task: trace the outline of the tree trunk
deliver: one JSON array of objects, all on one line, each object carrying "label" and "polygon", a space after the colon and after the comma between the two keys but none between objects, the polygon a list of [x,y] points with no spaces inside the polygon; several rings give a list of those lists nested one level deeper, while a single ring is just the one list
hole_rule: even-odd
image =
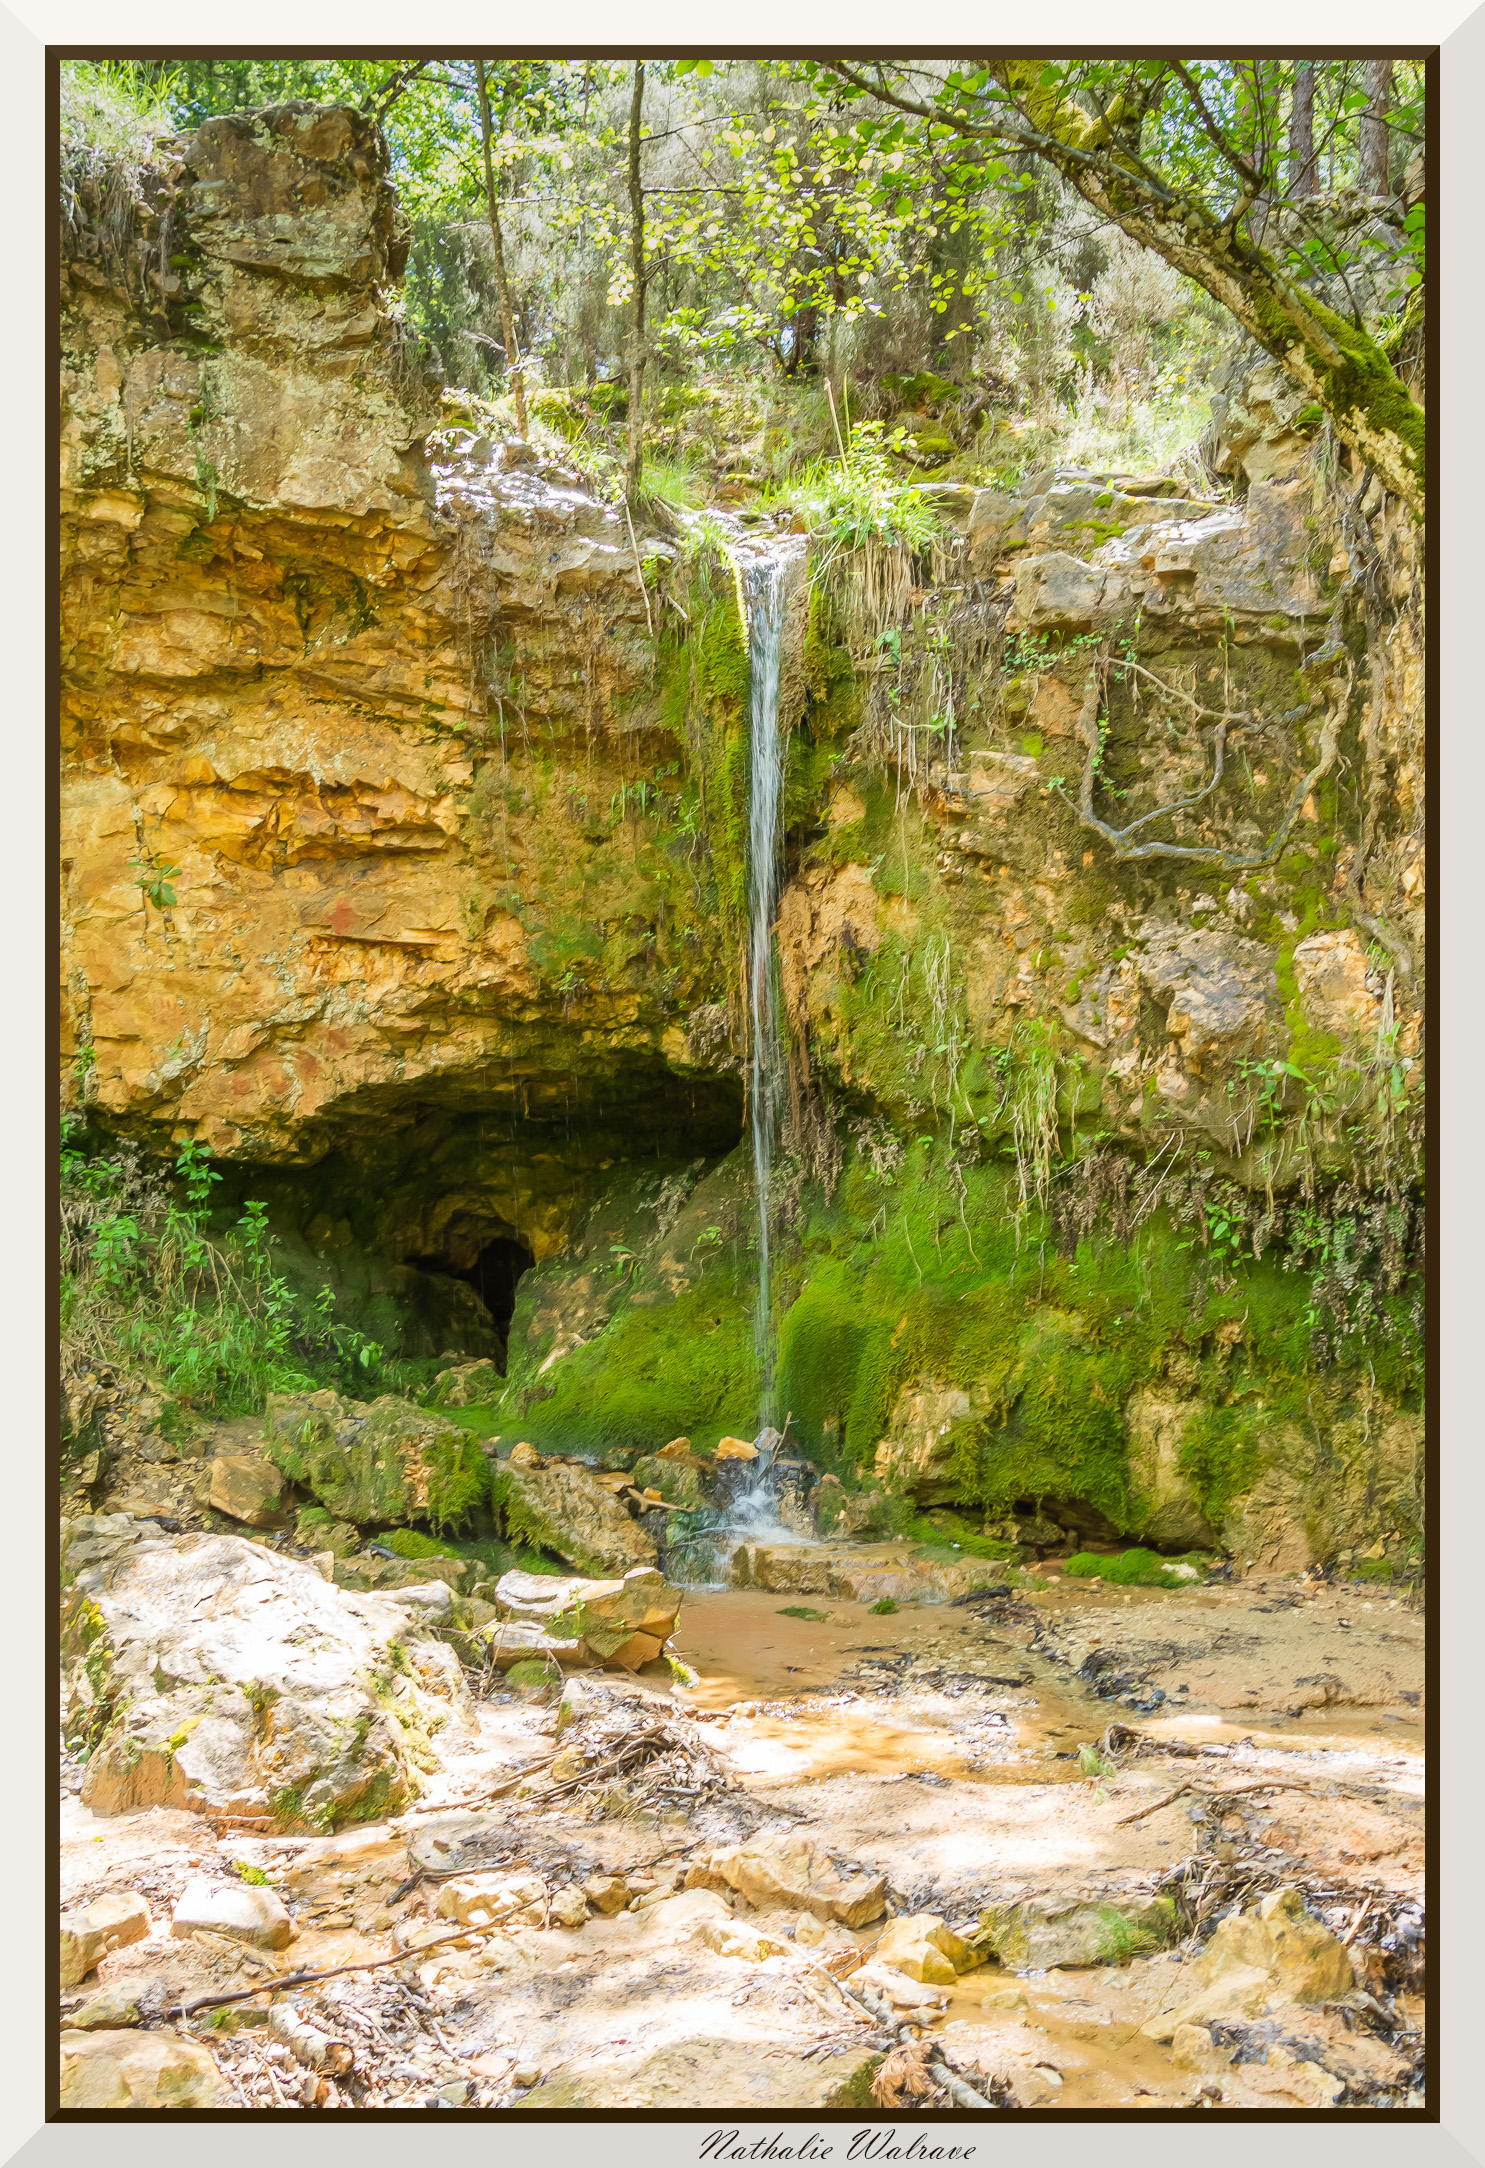
[{"label": "tree trunk", "polygon": [[1315,71],[1313,63],[1299,63],[1295,69],[1290,112],[1288,158],[1288,186],[1291,197],[1300,199],[1317,193],[1317,175],[1314,140],[1314,111]]},{"label": "tree trunk", "polygon": [[645,338],[646,270],[644,235],[644,212],[640,154],[645,69],[643,62],[635,62],[628,145],[628,182],[630,206],[633,294],[632,335],[629,372],[628,447],[626,474],[626,496],[631,508],[637,508],[643,468],[643,394],[646,357]]},{"label": "tree trunk", "polygon": [[1365,63],[1363,81],[1366,104],[1359,126],[1357,186],[1363,195],[1390,195],[1388,112],[1391,98],[1392,64],[1389,60],[1370,60]]},{"label": "tree trunk", "polygon": [[529,429],[523,376],[516,339],[514,314],[504,252],[492,153],[492,124],[484,61],[477,59],[475,65],[480,113],[485,185],[507,371],[515,405],[518,431],[522,439],[527,438]]},{"label": "tree trunk", "polygon": [[789,356],[784,365],[784,375],[791,377],[812,372],[814,368],[819,331],[819,307],[814,301],[799,304],[787,324],[792,336]]}]

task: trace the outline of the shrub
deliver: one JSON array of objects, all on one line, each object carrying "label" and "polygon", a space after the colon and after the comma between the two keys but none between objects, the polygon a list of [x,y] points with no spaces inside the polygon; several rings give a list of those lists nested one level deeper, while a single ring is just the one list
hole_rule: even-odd
[{"label": "shrub", "polygon": [[226,1232],[209,1232],[212,1191],[222,1180],[202,1146],[186,1145],[172,1162],[149,1162],[134,1145],[87,1149],[74,1118],[64,1124],[61,1173],[63,1366],[69,1371],[100,1363],[143,1374],[198,1408],[225,1415],[259,1412],[271,1391],[298,1392],[329,1384],[352,1388],[379,1370],[383,1352],[375,1342],[332,1319],[329,1289],[309,1301],[294,1295],[278,1270],[264,1204],[252,1199]]}]

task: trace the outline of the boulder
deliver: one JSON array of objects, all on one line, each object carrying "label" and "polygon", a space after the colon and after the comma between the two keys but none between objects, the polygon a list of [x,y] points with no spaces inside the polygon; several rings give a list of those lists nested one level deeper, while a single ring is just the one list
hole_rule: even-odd
[{"label": "boulder", "polygon": [[1201,2027],[1216,2021],[1255,2016],[1288,2004],[1317,2004],[1338,2000],[1352,1993],[1358,1984],[1349,1951],[1307,1910],[1298,1889],[1289,1887],[1269,1893],[1245,1912],[1231,1914],[1221,1922],[1188,1977],[1198,1992],[1175,2008],[1152,2017],[1140,2030],[1156,2041],[1171,2041],[1182,2027]]},{"label": "boulder", "polygon": [[897,1542],[873,1544],[741,1544],[732,1553],[729,1576],[734,1587],[762,1589],[774,1593],[830,1596],[872,1603],[886,1597],[898,1602],[949,1602],[1004,1579],[1005,1561],[946,1555],[946,1551]]},{"label": "boulder", "polygon": [[468,1581],[478,1577],[481,1569],[470,1561],[449,1555],[409,1558],[397,1557],[383,1558],[361,1549],[352,1555],[333,1561],[332,1575],[338,1586],[355,1590],[372,1590],[389,1593],[413,1590],[423,1585],[441,1583],[451,1592],[457,1591]]},{"label": "boulder", "polygon": [[1139,2028],[1144,2036],[1159,2042],[1173,2041],[1177,2033],[1219,2022],[1262,2014],[1277,2000],[1272,1979],[1262,1967],[1236,1966],[1170,2011],[1156,2014]]},{"label": "boulder", "polygon": [[510,1875],[493,1872],[449,1881],[440,1887],[434,1907],[436,1917],[478,1927],[498,1922],[505,1926],[543,1926],[547,1912],[546,1889],[539,1875]]},{"label": "boulder", "polygon": [[902,1915],[890,1920],[874,1946],[873,1962],[890,1964],[913,1980],[940,1985],[953,1985],[958,1976],[982,1961],[978,1953],[946,1926],[941,1916],[931,1914]]},{"label": "boulder", "polygon": [[1238,1060],[1265,1052],[1282,1021],[1273,952],[1262,944],[1221,928],[1192,928],[1152,917],[1141,923],[1142,946],[1136,958],[1137,974],[1156,1004],[1165,1011],[1166,1030],[1175,1041],[1184,1070],[1207,1082],[1231,1071]]},{"label": "boulder", "polygon": [[734,1437],[729,1436],[721,1438],[717,1446],[714,1458],[719,1461],[733,1459],[748,1461],[758,1458],[758,1448],[749,1441]]},{"label": "boulder", "polygon": [[277,1529],[287,1525],[289,1485],[284,1475],[270,1462],[254,1454],[218,1455],[210,1465],[208,1503],[219,1512],[249,1525]]},{"label": "boulder", "polygon": [[1358,1984],[1349,1951],[1307,1909],[1298,1888],[1288,1887],[1270,1893],[1247,1911],[1227,1916],[1219,1925],[1193,1971],[1202,1984],[1220,1979],[1237,1967],[1257,1967],[1269,1974],[1281,1995],[1296,2002],[1318,2004],[1350,1994]]},{"label": "boulder", "polygon": [[163,2110],[216,2108],[223,2089],[215,2063],[206,2048],[164,2032],[70,2030],[61,2034],[59,2106],[65,2110]]},{"label": "boulder", "polygon": [[821,1920],[832,1920],[857,1928],[881,1917],[886,1908],[886,1875],[864,1870],[843,1876],[827,1857],[796,1832],[697,1852],[688,1873],[685,1886],[735,1891],[760,1909],[794,1909],[808,1911]]},{"label": "boulder", "polygon": [[478,1630],[497,1668],[509,1675],[530,1663],[540,1662],[544,1665],[543,1680],[549,1682],[553,1676],[545,1659],[554,1658],[559,1665],[582,1668],[592,1662],[581,1641],[547,1634],[541,1626],[531,1623],[496,1618]]},{"label": "boulder", "polygon": [[495,1401],[505,1389],[505,1380],[494,1362],[485,1359],[459,1364],[435,1376],[432,1398],[436,1405],[452,1407],[483,1406]]},{"label": "boulder", "polygon": [[328,1554],[334,1559],[344,1559],[359,1551],[362,1543],[361,1533],[351,1522],[334,1520],[322,1507],[302,1508],[296,1519],[295,1538],[301,1545],[312,1545],[316,1554]]},{"label": "boulder", "polygon": [[575,1929],[584,1925],[588,1917],[588,1903],[583,1891],[569,1886],[553,1893],[550,1900],[549,1915],[550,1924],[559,1927]]},{"label": "boulder", "polygon": [[885,1998],[895,2009],[941,2013],[947,2002],[944,1986],[920,1981],[891,1964],[874,1959],[859,1967],[851,1976],[853,1988],[869,1988]]},{"label": "boulder", "polygon": [[514,1457],[500,1468],[495,1480],[511,1536],[557,1553],[584,1575],[623,1574],[635,1566],[656,1564],[656,1544],[599,1481],[594,1471],[580,1465],[555,1463],[537,1467],[517,1464]]},{"label": "boulder", "polygon": [[456,1525],[487,1497],[489,1483],[488,1465],[477,1438],[437,1413],[388,1394],[367,1406],[345,1401],[329,1390],[306,1395],[270,1395],[265,1422],[264,1451],[282,1473],[307,1489],[338,1518],[357,1523]]},{"label": "boulder", "polygon": [[156,1985],[153,1995],[141,1981],[114,1982],[101,1987],[97,1994],[67,2018],[68,2027],[75,2031],[91,2031],[132,2027],[142,2022],[145,2007],[153,2001],[163,2004],[165,1998],[162,1990]]},{"label": "boulder", "polygon": [[769,1957],[787,1953],[788,1943],[762,1932],[754,1926],[732,1919],[710,1918],[702,1921],[698,1930],[698,1938],[716,1954],[738,1958],[747,1962],[760,1962]]},{"label": "boulder", "polygon": [[502,1622],[485,1633],[502,1664],[505,1651],[520,1645],[525,1653],[556,1653],[560,1661],[578,1664],[603,1663],[631,1669],[660,1654],[678,1615],[682,1594],[653,1567],[640,1566],[617,1578],[599,1580],[576,1576],[560,1579],[515,1571],[505,1574],[495,1588],[495,1608]]},{"label": "boulder", "polygon": [[266,1887],[238,1882],[215,1884],[201,1877],[189,1881],[171,1916],[171,1937],[186,1940],[199,1929],[256,1947],[276,1950],[286,1948],[296,1934],[288,1910],[276,1892]]},{"label": "boulder", "polygon": [[95,1968],[106,1950],[101,1931],[89,1924],[82,1914],[63,1914],[60,1923],[60,1984],[65,1989],[76,1985]]},{"label": "boulder", "polygon": [[105,1894],[71,1916],[75,1921],[98,1932],[106,1951],[147,1938],[151,1932],[152,1922],[147,1901],[134,1891]]},{"label": "boulder", "polygon": [[633,1484],[652,1498],[687,1512],[701,1511],[713,1502],[708,1479],[712,1466],[698,1456],[675,1454],[667,1448],[665,1452],[640,1458],[630,1473]]},{"label": "boulder", "polygon": [[1297,943],[1293,955],[1295,976],[1306,1021],[1316,1030],[1345,1038],[1374,1037],[1382,1015],[1379,992],[1374,989],[1365,951],[1353,928],[1316,933]]},{"label": "boulder", "polygon": [[1176,1914],[1170,1899],[1156,1899],[1144,1902],[1128,1900],[1061,1903],[1045,1898],[983,1910],[976,1942],[1003,1965],[1019,1974],[1056,1967],[1115,1964],[1170,1942],[1176,1931]]},{"label": "boulder", "polygon": [[1144,1385],[1135,1391],[1124,1406],[1132,1502],[1128,1517],[1130,1529],[1153,1544],[1197,1549],[1214,1546],[1218,1538],[1203,1512],[1190,1477],[1179,1466],[1185,1430],[1201,1403],[1176,1399]]},{"label": "boulder", "polygon": [[515,2104],[516,2109],[562,2113],[598,2109],[689,2109],[713,2115],[723,2101],[728,2112],[768,2116],[833,2108],[864,2110],[869,2107],[868,2087],[882,2050],[848,2045],[841,2053],[808,2058],[802,2051],[755,2040],[701,2037],[619,2054],[599,2054],[542,2083]]},{"label": "boulder", "polygon": [[624,1910],[633,1896],[640,1893],[624,1875],[597,1875],[589,1878],[583,1885],[585,1897],[595,1911],[606,1916],[612,1916]]},{"label": "boulder", "polygon": [[1214,2074],[1225,2069],[1231,2064],[1233,2051],[1216,2043],[1211,2032],[1206,2027],[1191,2023],[1184,2023],[1175,2028],[1171,2041],[1172,2060],[1176,2067],[1198,2074]]},{"label": "boulder", "polygon": [[983,578],[993,572],[995,563],[1012,532],[1022,520],[1027,508],[1026,500],[988,487],[976,493],[969,512],[968,535],[971,568],[977,576]]},{"label": "boulder", "polygon": [[332,1826],[351,1813],[394,1812],[415,1793],[417,1765],[431,1766],[430,1733],[464,1710],[468,1696],[454,1651],[429,1636],[406,1601],[336,1589],[310,1564],[238,1537],[218,1535],[133,1546],[78,1579],[63,1620],[71,1719],[101,1733],[82,1780],[83,1804],[106,1814],[154,1804],[274,1818],[282,1827]]}]

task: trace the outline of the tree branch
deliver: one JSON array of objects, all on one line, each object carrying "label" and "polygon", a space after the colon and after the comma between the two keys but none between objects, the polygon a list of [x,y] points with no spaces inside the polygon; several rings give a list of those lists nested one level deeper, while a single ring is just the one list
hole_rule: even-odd
[{"label": "tree branch", "polygon": [[[1307,667],[1338,657],[1346,658],[1345,693],[1330,702],[1321,732],[1316,765],[1295,785],[1280,824],[1260,852],[1227,852],[1215,846],[1190,846],[1156,840],[1135,843],[1136,832],[1156,819],[1180,813],[1212,796],[1224,776],[1228,726],[1235,717],[1217,717],[1212,776],[1201,789],[1177,801],[1156,807],[1117,830],[1100,818],[1094,807],[1094,795],[1103,747],[1098,717],[1108,658],[1102,654],[1091,671],[1076,728],[1086,753],[1075,811],[1081,824],[1109,845],[1117,862],[1168,859],[1211,865],[1226,872],[1252,871],[1276,860],[1311,792],[1335,764],[1340,730],[1348,707],[1353,671],[1339,636],[1339,615],[1354,578],[1337,600],[1328,638]],[[1296,721],[1315,711],[1317,698],[1275,720]]]}]

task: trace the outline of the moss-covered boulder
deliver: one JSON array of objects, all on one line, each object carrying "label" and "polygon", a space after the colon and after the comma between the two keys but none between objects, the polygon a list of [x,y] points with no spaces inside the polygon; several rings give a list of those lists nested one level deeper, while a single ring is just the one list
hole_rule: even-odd
[{"label": "moss-covered boulder", "polygon": [[1178,1923],[1173,1902],[1166,1897],[1143,1902],[1130,1900],[1063,1903],[1043,1899],[985,1909],[974,1943],[1004,1966],[1020,1974],[1053,1967],[1118,1964],[1134,1956],[1162,1947],[1175,1938]]},{"label": "moss-covered boulder", "polygon": [[486,1358],[451,1367],[437,1374],[431,1399],[434,1405],[452,1407],[488,1406],[499,1398],[504,1389],[504,1377],[495,1363]]},{"label": "moss-covered boulder", "polygon": [[699,1511],[713,1503],[710,1481],[711,1464],[698,1455],[688,1455],[684,1458],[669,1453],[644,1456],[636,1461],[630,1473],[633,1481],[640,1489],[657,1491],[666,1504],[688,1511]]},{"label": "moss-covered boulder", "polygon": [[388,1394],[367,1406],[347,1402],[329,1390],[309,1395],[270,1395],[265,1423],[265,1450],[277,1469],[306,1488],[338,1518],[359,1523],[427,1522],[440,1530],[460,1525],[487,1498],[488,1464],[476,1437],[438,1414]]},{"label": "moss-covered boulder", "polygon": [[505,1463],[494,1474],[495,1497],[502,1507],[511,1539],[554,1552],[584,1575],[622,1574],[637,1566],[654,1566],[658,1555],[654,1542],[586,1466],[570,1464],[534,1466]]}]

